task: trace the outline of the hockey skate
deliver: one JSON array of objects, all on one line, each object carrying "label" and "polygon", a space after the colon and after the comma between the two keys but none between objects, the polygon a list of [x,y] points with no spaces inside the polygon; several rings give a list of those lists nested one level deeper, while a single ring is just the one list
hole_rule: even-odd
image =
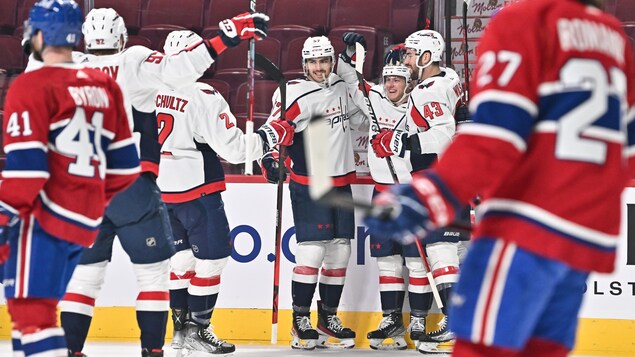
[{"label": "hockey skate", "polygon": [[410,322],[407,330],[409,331],[411,339],[415,345],[415,349],[419,347],[420,339],[426,335],[425,317],[411,315]]},{"label": "hockey skate", "polygon": [[[187,310],[179,309],[172,309],[172,318],[174,330],[171,346],[173,349],[178,350],[182,349],[186,335],[188,335],[188,329],[192,329],[193,325],[195,327],[194,323],[189,322],[189,313]],[[190,333],[195,331],[191,330]]]},{"label": "hockey skate", "polygon": [[292,338],[291,347],[294,349],[313,350],[316,346],[318,338],[318,332],[312,328],[309,314],[301,314],[294,311],[293,314],[293,324],[291,332]]},{"label": "hockey skate", "polygon": [[72,351],[68,350],[68,357],[87,357],[86,355],[81,352],[77,352],[73,353]]},{"label": "hockey skate", "polygon": [[368,333],[367,337],[370,341],[370,345],[371,349],[380,350],[404,350],[408,348],[404,338],[406,330],[403,324],[402,312],[393,312],[384,316],[381,321],[377,330]]},{"label": "hockey skate", "polygon": [[188,333],[184,341],[182,352],[181,356],[193,356],[191,357],[214,355],[231,355],[235,350],[235,345],[224,341],[218,338],[213,332],[213,328],[210,324],[209,326],[198,326],[194,329],[187,329]]},{"label": "hockey skate", "polygon": [[438,324],[438,329],[427,335],[422,336],[418,347],[418,351],[425,355],[430,355],[448,357],[451,355],[454,346],[455,336],[448,328],[447,316],[444,316]]},{"label": "hockey skate", "polygon": [[349,349],[354,347],[355,343],[354,339],[356,335],[351,329],[343,326],[340,319],[335,313],[331,313],[323,309],[321,302],[318,302],[318,320],[317,331],[319,335],[317,347],[322,348],[345,348]]},{"label": "hockey skate", "polygon": [[164,351],[160,349],[156,349],[150,350],[144,348],[142,351],[142,357],[163,357],[164,355]]}]

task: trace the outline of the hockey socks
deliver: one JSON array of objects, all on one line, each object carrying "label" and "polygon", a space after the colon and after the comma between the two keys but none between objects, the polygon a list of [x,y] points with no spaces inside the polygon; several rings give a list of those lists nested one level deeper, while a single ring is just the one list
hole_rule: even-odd
[{"label": "hockey socks", "polygon": [[82,352],[92,320],[92,316],[85,315],[71,312],[61,312],[60,316],[61,322],[65,332],[67,346],[70,351],[74,353],[77,352]]},{"label": "hockey socks", "polygon": [[343,285],[339,285],[319,283],[320,299],[325,306],[334,307],[339,306],[340,300],[343,290]]},{"label": "hockey socks", "polygon": [[292,295],[293,305],[300,307],[310,307],[317,284],[315,283],[302,283],[294,280],[292,283]]},{"label": "hockey socks", "polygon": [[136,313],[138,325],[141,331],[141,344],[142,348],[147,348],[148,350],[157,349],[162,349],[164,342],[166,330],[166,326],[168,317],[168,311],[138,311]]},{"label": "hockey socks", "polygon": [[403,304],[405,297],[405,291],[381,291],[380,296],[382,311],[385,314],[389,314],[393,312],[401,312]]},{"label": "hockey socks", "polygon": [[213,295],[200,296],[190,295],[188,299],[189,305],[188,303],[191,313],[191,318],[196,324],[205,326],[209,324],[212,314],[214,308],[217,300],[218,294],[211,294]]}]

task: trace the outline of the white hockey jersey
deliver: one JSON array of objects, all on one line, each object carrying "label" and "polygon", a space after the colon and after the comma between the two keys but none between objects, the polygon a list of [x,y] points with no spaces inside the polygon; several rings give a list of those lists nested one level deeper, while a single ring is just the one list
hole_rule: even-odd
[{"label": "white hockey jersey", "polygon": [[[400,105],[396,106],[386,97],[385,90],[382,85],[370,85],[373,83],[365,82],[366,87],[369,91],[369,98],[379,125],[379,128],[373,125],[371,117],[363,96],[355,70],[350,64],[340,60],[337,67],[337,74],[347,82],[352,90],[357,90],[360,94],[353,97],[359,107],[367,117],[370,123],[368,131],[368,163],[371,176],[375,182],[378,189],[382,185],[386,185],[395,184],[386,159],[377,157],[370,143],[371,138],[382,129],[386,128],[391,130],[400,129],[406,131],[406,117],[407,102]],[[412,166],[410,162],[410,152],[406,151],[404,159],[396,155],[391,157],[394,168],[400,183],[411,182],[411,176]]]},{"label": "white hockey jersey", "polygon": [[[348,86],[337,74],[331,73],[328,79],[328,85],[322,85],[307,79],[292,80],[287,83],[286,114],[286,119],[294,121],[296,125],[293,144],[287,148],[291,160],[290,173],[291,180],[308,186],[308,169],[306,155],[304,149],[304,132],[310,120],[326,120],[330,129],[329,142],[323,145],[329,145],[330,152],[337,156],[330,160],[330,170],[329,175],[334,178],[333,183],[336,187],[352,183],[355,179],[355,164],[352,141],[349,128],[351,126],[358,128],[366,124],[366,118],[352,99],[352,95],[357,95],[350,91]],[[272,99],[272,112],[267,120],[269,121],[280,118],[280,93],[277,89]]]},{"label": "white hockey jersey", "polygon": [[414,172],[429,167],[451,141],[456,131],[456,125],[454,117],[455,110],[462,98],[462,89],[459,77],[453,69],[443,67],[438,75],[428,78],[417,84],[411,92],[406,111],[406,129],[409,136],[411,159]]},{"label": "white hockey jersey", "polygon": [[[186,202],[197,198],[202,195],[225,190],[224,174],[218,155],[232,163],[244,163],[246,150],[245,135],[237,126],[235,118],[223,96],[208,84],[196,83],[178,91],[168,90],[160,90],[155,98],[155,102],[159,129],[159,141],[162,145],[160,167],[157,183],[162,192],[162,199],[168,203]],[[253,133],[251,153],[253,157],[260,157],[263,153],[263,141],[259,134]]]}]

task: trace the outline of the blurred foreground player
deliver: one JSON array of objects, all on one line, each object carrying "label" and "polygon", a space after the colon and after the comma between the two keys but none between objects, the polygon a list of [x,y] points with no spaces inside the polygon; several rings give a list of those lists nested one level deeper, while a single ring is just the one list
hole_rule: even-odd
[{"label": "blurred foreground player", "polygon": [[[566,356],[574,344],[578,313],[589,272],[613,272],[620,225],[621,192],[633,172],[633,147],[635,143],[635,87],[632,49],[617,19],[602,12],[597,1],[569,0],[531,0],[517,3],[504,9],[490,23],[480,43],[472,107],[474,124],[466,124],[434,170],[416,176],[412,183],[377,197],[375,204],[394,204],[401,208],[391,221],[370,217],[365,220],[373,233],[399,239],[407,231],[413,239],[450,222],[461,206],[477,193],[483,193],[482,221],[475,232],[476,238],[463,265],[460,280],[452,300],[451,329],[456,333],[457,341],[453,355],[473,357],[524,356]],[[543,31],[526,31],[525,23],[540,23]]]},{"label": "blurred foreground player", "polygon": [[7,164],[3,172],[0,190],[0,265],[5,259],[3,282],[13,325],[12,337],[14,356],[66,356],[66,343],[63,329],[57,326],[56,305],[64,294],[83,247],[93,244],[106,205],[115,194],[123,190],[135,180],[139,171],[139,159],[128,125],[121,92],[116,82],[104,73],[72,63],[71,51],[81,39],[82,14],[77,4],[71,0],[46,0],[33,5],[25,27],[25,38],[30,40],[35,57],[44,62],[44,68],[18,76],[8,93],[4,129],[4,149],[7,154]]}]

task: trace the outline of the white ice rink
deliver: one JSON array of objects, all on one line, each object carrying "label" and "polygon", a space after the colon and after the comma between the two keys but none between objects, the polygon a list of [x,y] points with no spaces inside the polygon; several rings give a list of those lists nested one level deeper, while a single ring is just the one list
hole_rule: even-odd
[{"label": "white ice rink", "polygon": [[[414,357],[423,355],[413,350],[401,351],[375,351],[368,349],[332,350],[296,351],[287,346],[255,345],[237,345],[237,349],[233,356],[258,357],[298,357],[321,356],[346,357],[350,356],[359,357],[378,357],[389,356]],[[86,345],[84,352],[88,357],[140,357],[140,351],[137,343],[113,343],[91,342]],[[0,357],[12,357],[11,350],[9,341],[0,341]],[[176,357],[176,352],[167,347],[165,357]],[[575,355],[575,357],[607,357],[605,356],[587,356]]]}]

